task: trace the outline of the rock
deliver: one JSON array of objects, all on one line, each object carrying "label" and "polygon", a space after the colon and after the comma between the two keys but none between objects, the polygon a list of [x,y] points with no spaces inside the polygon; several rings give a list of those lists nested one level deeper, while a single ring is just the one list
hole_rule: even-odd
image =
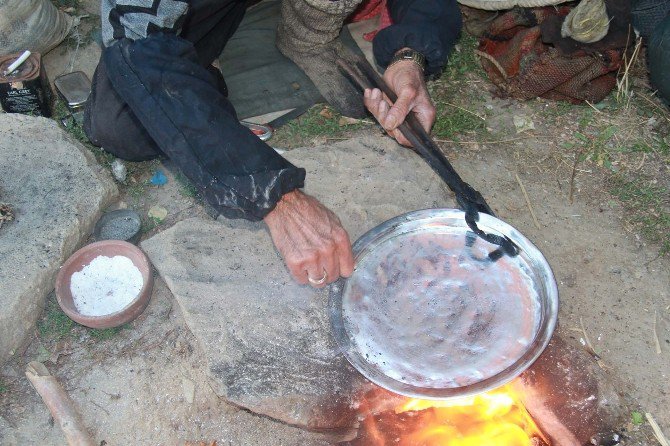
[{"label": "rock", "polygon": [[189,404],[193,404],[195,395],[195,383],[187,378],[182,378],[182,384],[185,401]]},{"label": "rock", "polygon": [[592,437],[607,434],[622,427],[628,414],[610,380],[593,358],[582,348],[571,345],[560,336],[555,334],[547,348],[529,369],[513,382],[513,386],[521,395],[522,401],[542,431],[548,438],[553,446],[568,446],[589,444]]},{"label": "rock", "polygon": [[148,211],[148,217],[155,220],[158,223],[160,223],[167,217],[168,213],[167,209],[158,205],[155,205],[150,207]]},{"label": "rock", "polygon": [[[339,432],[344,439],[356,424],[355,408],[360,406],[359,395],[369,389],[370,384],[348,364],[332,338],[327,306],[327,291],[298,285],[291,279],[263,224],[221,219],[212,221],[194,218],[179,223],[143,242],[142,246],[180,304],[187,323],[206,354],[213,387],[218,394],[234,404],[291,424],[311,429]],[[452,195],[445,189],[442,182],[418,156],[387,138],[371,137],[351,140],[330,146],[290,150],[285,156],[292,162],[307,169],[306,191],[320,199],[340,217],[352,240],[385,220],[409,211],[433,207],[453,207]]]},{"label": "rock", "polygon": [[517,134],[525,132],[531,130],[535,130],[534,122],[528,116],[522,115],[513,115],[513,122],[516,129]]},{"label": "rock", "polygon": [[0,281],[2,288],[0,299],[0,361],[6,360],[21,344],[27,334],[31,333],[44,304],[46,295],[53,289],[56,275],[61,263],[75,251],[89,235],[102,209],[109,205],[118,192],[111,178],[96,162],[88,150],[65,133],[52,120],[13,114],[0,114],[0,186],[3,201],[11,205],[16,219],[0,227]]},{"label": "rock", "polygon": [[116,158],[111,165],[111,169],[113,176],[117,181],[122,183],[126,181],[127,175],[127,169],[122,159]]}]

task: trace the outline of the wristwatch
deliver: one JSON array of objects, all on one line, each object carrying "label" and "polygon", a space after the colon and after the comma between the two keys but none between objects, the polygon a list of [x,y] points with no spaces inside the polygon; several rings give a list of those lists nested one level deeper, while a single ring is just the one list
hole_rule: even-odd
[{"label": "wristwatch", "polygon": [[411,61],[418,65],[424,72],[426,65],[426,60],[424,55],[417,51],[410,49],[403,49],[405,50],[398,51],[393,57],[387,67],[387,69],[393,65],[401,61]]}]

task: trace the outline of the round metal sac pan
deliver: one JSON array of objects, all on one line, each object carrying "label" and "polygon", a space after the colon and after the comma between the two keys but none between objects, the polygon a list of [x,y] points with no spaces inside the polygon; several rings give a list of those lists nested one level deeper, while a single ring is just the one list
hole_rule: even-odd
[{"label": "round metal sac pan", "polygon": [[477,225],[484,231],[509,237],[519,247],[520,253],[516,257],[504,256],[493,262],[487,255],[497,247],[474,235],[468,228],[462,211],[451,209],[431,209],[409,213],[392,219],[371,230],[353,244],[356,266],[352,276],[334,283],[330,289],[330,315],[335,337],[347,360],[370,381],[393,392],[410,397],[428,399],[445,399],[473,395],[501,386],[516,377],[534,362],[548,344],[556,324],[558,312],[558,291],[550,266],[537,248],[513,227],[487,214],[481,214]]}]

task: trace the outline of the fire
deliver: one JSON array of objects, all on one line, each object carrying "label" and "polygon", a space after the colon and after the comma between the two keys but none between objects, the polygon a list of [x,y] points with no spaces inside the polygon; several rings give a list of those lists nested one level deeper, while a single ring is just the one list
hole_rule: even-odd
[{"label": "fire", "polygon": [[410,415],[420,418],[412,432],[406,433],[393,443],[402,446],[528,446],[532,444],[532,438],[542,438],[540,431],[522,404],[511,389],[506,386],[494,391],[462,399],[442,401],[412,399],[395,409],[396,414]]}]

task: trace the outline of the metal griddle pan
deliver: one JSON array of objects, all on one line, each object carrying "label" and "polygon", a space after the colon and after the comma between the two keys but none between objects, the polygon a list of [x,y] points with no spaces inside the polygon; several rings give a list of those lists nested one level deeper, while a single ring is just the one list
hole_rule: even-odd
[{"label": "metal griddle pan", "polygon": [[393,392],[410,397],[429,399],[445,399],[476,394],[501,386],[520,374],[537,358],[547,345],[556,325],[558,310],[558,291],[550,266],[537,248],[513,227],[487,214],[480,214],[479,227],[484,231],[509,238],[518,248],[518,255],[490,259],[489,254],[494,245],[475,235],[465,222],[464,211],[452,209],[431,209],[414,212],[391,219],[371,230],[353,244],[356,266],[350,279],[341,279],[330,288],[330,315],[335,337],[348,361],[369,380]]}]

